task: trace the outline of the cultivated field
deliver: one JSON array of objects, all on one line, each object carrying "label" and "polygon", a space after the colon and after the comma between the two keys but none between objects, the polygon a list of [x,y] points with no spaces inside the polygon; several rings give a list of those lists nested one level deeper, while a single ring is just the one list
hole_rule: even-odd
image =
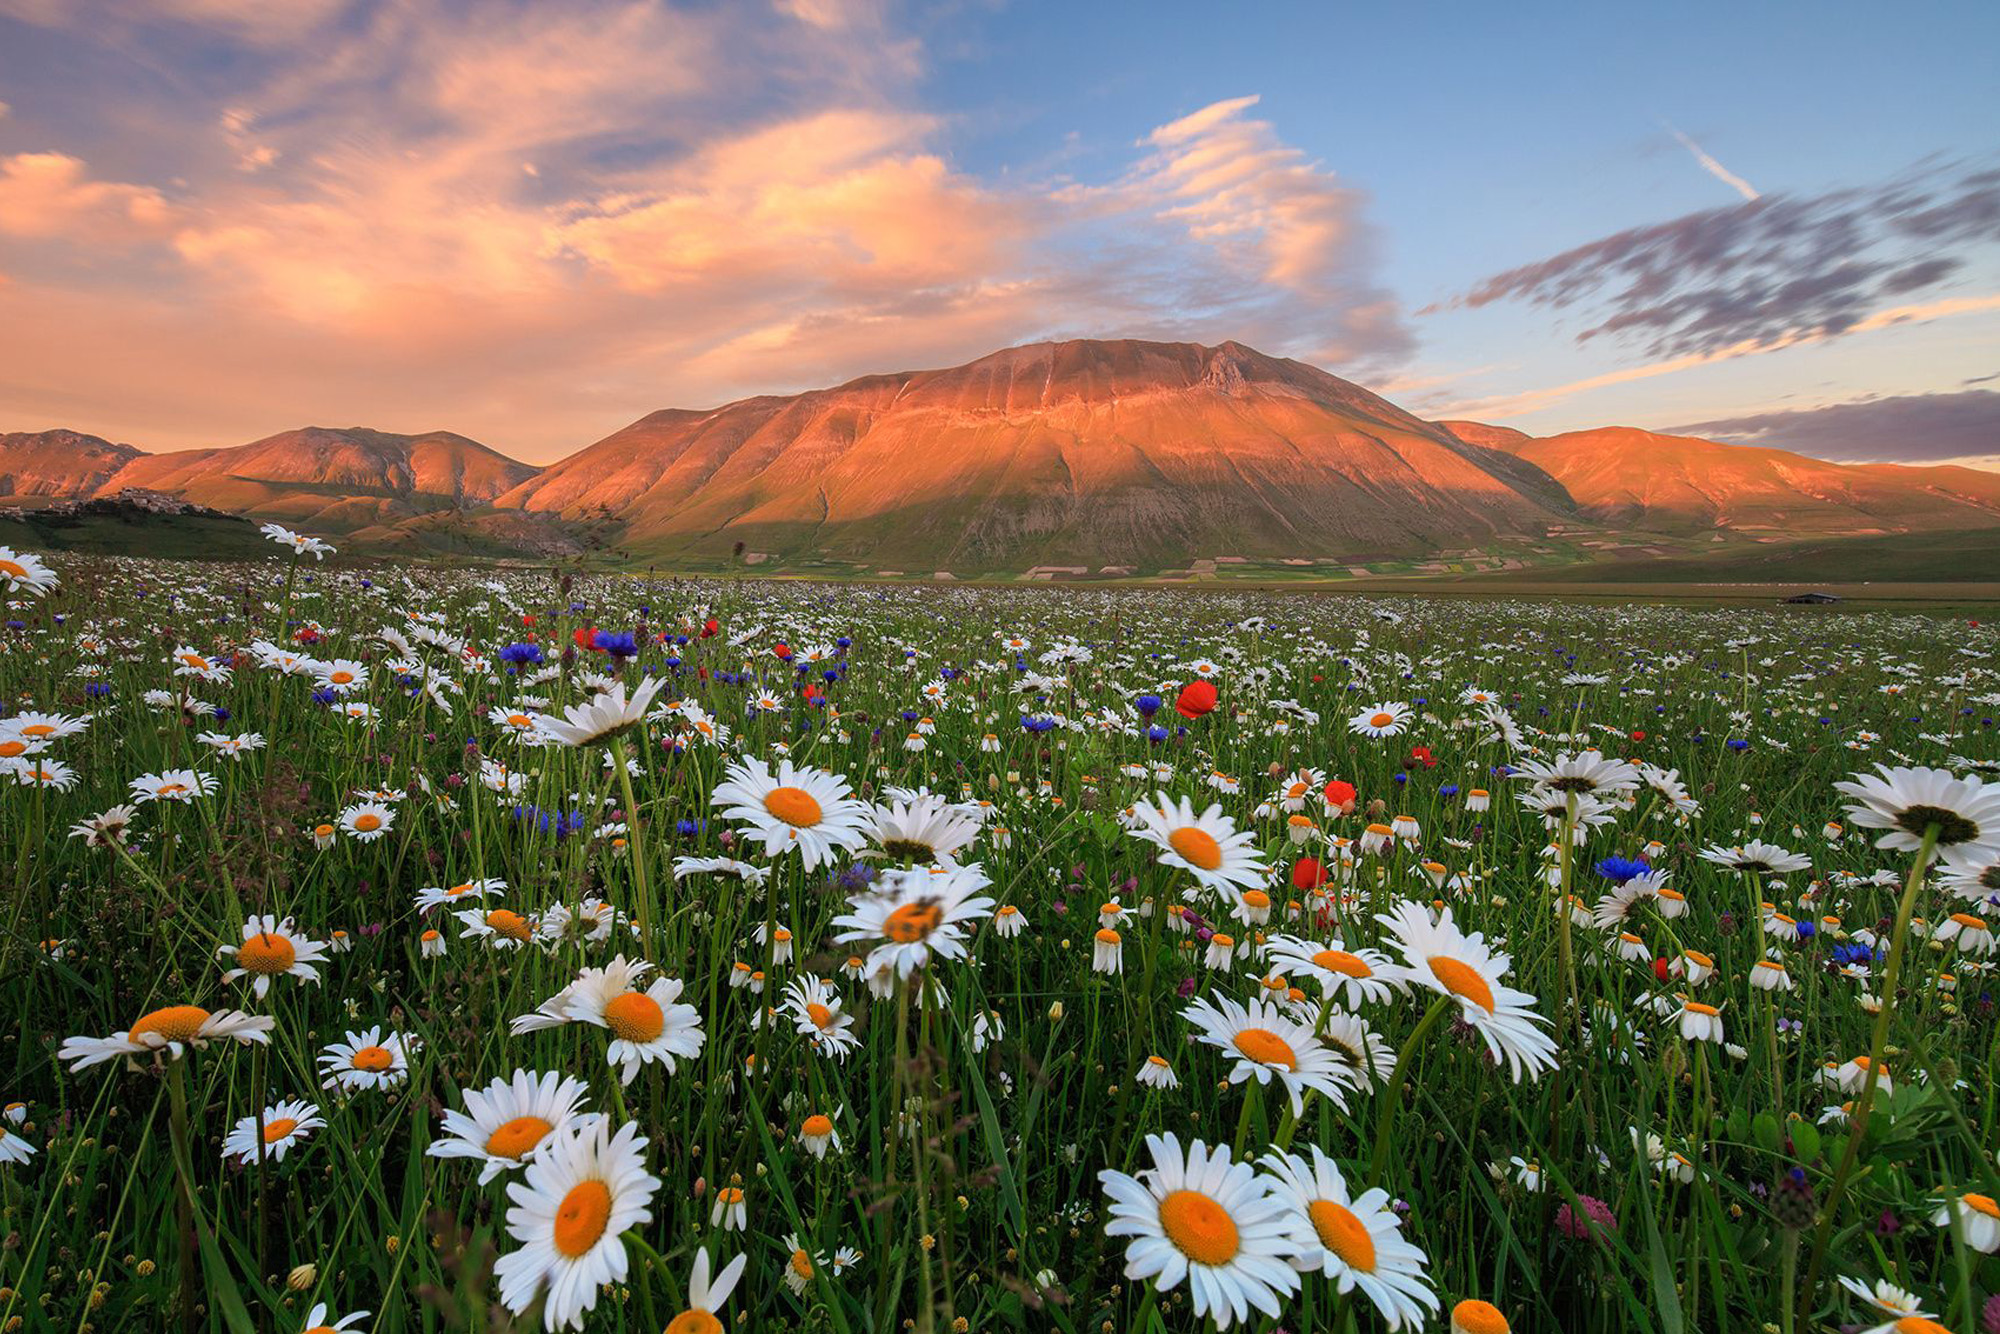
[{"label": "cultivated field", "polygon": [[348,567],[278,529],[266,560],[202,565],[0,551],[9,898],[0,979],[11,1012],[0,1136],[0,1328],[39,1330],[970,1330],[1967,1331],[2000,1327],[1991,909],[2000,857],[2000,635],[1966,618],[1262,593],[788,585]]}]

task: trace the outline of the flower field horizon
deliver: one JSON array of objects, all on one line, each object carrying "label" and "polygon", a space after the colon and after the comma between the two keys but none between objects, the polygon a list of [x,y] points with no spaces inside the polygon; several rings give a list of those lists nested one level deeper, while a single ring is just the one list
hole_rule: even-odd
[{"label": "flower field horizon", "polygon": [[1946,616],[1209,591],[790,584],[331,562],[329,544],[271,525],[268,561],[204,564],[0,551],[8,604],[0,751],[13,886],[0,969],[16,1023],[0,1122],[0,1331],[989,1331],[2000,1331],[2000,1179],[1992,925],[2000,881],[2000,632]]}]

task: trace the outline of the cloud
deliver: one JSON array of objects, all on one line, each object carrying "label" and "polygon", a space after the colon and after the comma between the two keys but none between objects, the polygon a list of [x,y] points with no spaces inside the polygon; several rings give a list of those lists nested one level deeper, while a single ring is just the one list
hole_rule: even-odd
[{"label": "cloud", "polygon": [[0,412],[98,427],[152,448],[223,444],[311,420],[456,427],[524,457],[553,458],[654,408],[809,387],[885,368],[946,364],[1043,337],[1244,338],[1270,351],[1347,365],[1394,364],[1410,345],[1400,308],[1378,283],[1364,195],[1303,155],[1239,98],[1160,125],[1098,183],[964,170],[949,151],[956,124],[921,107],[922,43],[895,31],[872,0],[794,0],[755,16],[738,6],[675,8],[645,0],[499,1],[472,6],[313,0],[286,18],[312,36],[289,46],[249,0],[175,0],[163,6],[0,0],[0,10],[72,26],[67,43],[107,33],[104,61],[131,59],[179,91],[172,104],[116,117],[118,161],[157,161],[170,187],[95,179],[92,148],[12,159],[0,182],[0,264],[26,280],[0,290]]},{"label": "cloud", "polygon": [[1273,123],[1247,115],[1260,99],[1247,96],[1217,102],[1155,129],[1140,142],[1147,155],[1110,190],[1072,192],[1070,199],[1090,205],[1148,212],[1206,251],[1227,276],[1275,299],[1243,314],[1264,327],[1289,324],[1304,356],[1339,365],[1379,365],[1404,358],[1414,346],[1397,303],[1375,278],[1377,243],[1365,216],[1367,197],[1282,139]]},{"label": "cloud", "polygon": [[1746,180],[1730,171],[1689,136],[1671,125],[1666,125],[1668,131],[1696,160],[1707,172],[1736,191],[1746,199],[1753,201],[1760,198],[1760,193]]},{"label": "cloud", "polygon": [[85,161],[62,153],[42,152],[0,157],[0,236],[34,239],[61,238],[100,244],[114,244],[164,236],[176,212],[158,190],[145,186],[91,179]]},{"label": "cloud", "polygon": [[1963,390],[1870,399],[1692,423],[1672,429],[1676,432],[1783,449],[1840,462],[1891,462],[1924,463],[1989,460],[2000,453],[2000,391]]},{"label": "cloud", "polygon": [[1706,354],[1742,345],[1775,346],[1857,332],[1883,310],[1964,274],[1973,259],[2000,242],[2000,172],[1932,170],[1868,189],[1845,189],[1809,196],[1770,195],[1626,231],[1487,278],[1447,304],[1451,308],[1475,308],[1517,301],[1587,321],[1575,337],[1580,344],[1603,338],[1633,346],[1656,358]]},{"label": "cloud", "polygon": [[[1747,340],[1732,345],[1630,366],[1573,381],[1499,396],[1455,401],[1439,405],[1433,415],[1497,420],[1528,414],[1596,389],[1654,378],[1718,362],[1781,351],[1794,346],[1823,342],[1834,335],[1821,331],[1805,331],[1771,342]],[[1885,308],[1840,331],[1844,334],[1857,334],[1908,324],[2000,310],[2000,293]]]}]

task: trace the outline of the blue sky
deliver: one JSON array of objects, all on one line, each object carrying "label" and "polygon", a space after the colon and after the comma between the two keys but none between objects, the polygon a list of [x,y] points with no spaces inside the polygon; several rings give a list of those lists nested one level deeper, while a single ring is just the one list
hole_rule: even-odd
[{"label": "blue sky", "polygon": [[2000,170],[1999,7],[1834,5],[1518,6],[892,4],[810,0],[679,6],[616,0],[473,5],[422,0],[0,0],[0,430],[70,425],[157,449],[227,444],[303,423],[460,430],[530,460],[557,457],[651,409],[817,385],[868,371],[949,363],[1046,336],[1232,337],[1329,366],[1427,415],[1473,415],[1542,433],[1612,422],[1683,426],[1840,457],[1989,460],[2000,451]]}]

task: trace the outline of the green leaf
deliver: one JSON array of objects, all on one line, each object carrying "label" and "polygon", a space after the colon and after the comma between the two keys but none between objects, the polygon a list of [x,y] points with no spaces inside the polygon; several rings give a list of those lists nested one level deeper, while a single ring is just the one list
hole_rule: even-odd
[{"label": "green leaf", "polygon": [[1766,1151],[1775,1153],[1779,1151],[1783,1142],[1783,1134],[1776,1116],[1769,1112],[1758,1113],[1752,1123],[1752,1132],[1756,1143]]},{"label": "green leaf", "polygon": [[1750,1138],[1750,1117],[1746,1108],[1738,1106],[1730,1111],[1727,1121],[1727,1138],[1738,1144],[1748,1143]]},{"label": "green leaf", "polygon": [[1819,1157],[1821,1149],[1821,1136],[1816,1126],[1809,1121],[1802,1119],[1791,1122],[1790,1133],[1796,1155],[1801,1162],[1810,1163]]}]

